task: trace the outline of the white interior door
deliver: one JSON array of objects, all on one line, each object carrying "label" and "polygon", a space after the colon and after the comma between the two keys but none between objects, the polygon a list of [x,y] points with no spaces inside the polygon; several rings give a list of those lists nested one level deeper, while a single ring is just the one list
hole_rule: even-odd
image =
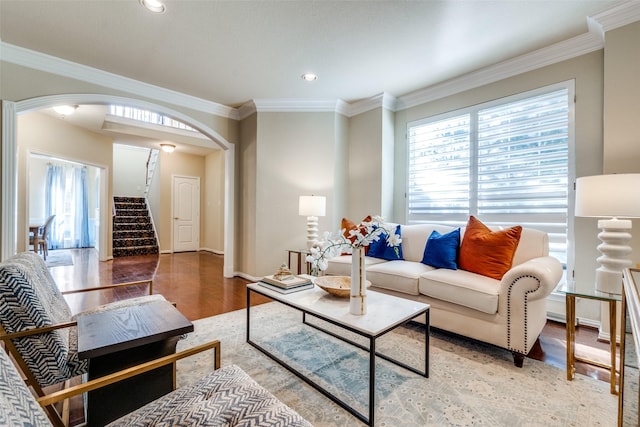
[{"label": "white interior door", "polygon": [[173,252],[194,251],[199,250],[199,228],[200,206],[200,181],[198,177],[193,177],[173,176]]}]

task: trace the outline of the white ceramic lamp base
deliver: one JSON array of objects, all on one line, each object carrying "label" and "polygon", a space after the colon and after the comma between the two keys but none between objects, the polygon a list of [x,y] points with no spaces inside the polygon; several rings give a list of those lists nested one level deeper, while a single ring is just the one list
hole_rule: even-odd
[{"label": "white ceramic lamp base", "polygon": [[308,216],[307,219],[307,248],[311,248],[316,241],[317,243],[318,237],[318,216]]},{"label": "white ceramic lamp base", "polygon": [[596,259],[600,263],[600,267],[596,271],[596,290],[609,293],[621,294],[622,280],[622,274],[623,270],[631,265],[631,261],[627,257],[631,253],[632,249],[629,245],[632,236],[627,230],[632,229],[632,222],[629,220],[613,219],[598,221],[598,226],[602,231],[597,235],[602,242],[598,248],[602,255]]}]

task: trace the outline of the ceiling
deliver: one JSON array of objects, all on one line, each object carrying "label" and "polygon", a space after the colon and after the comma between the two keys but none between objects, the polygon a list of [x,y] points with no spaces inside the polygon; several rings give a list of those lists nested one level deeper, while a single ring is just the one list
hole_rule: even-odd
[{"label": "ceiling", "polygon": [[[153,14],[142,7],[138,0],[0,0],[0,41],[232,107],[238,107],[252,100],[276,99],[299,100],[341,100],[349,102],[370,98],[384,92],[398,97],[588,32],[588,18],[619,3],[613,0],[440,0],[410,1],[250,0],[244,1],[164,0],[167,11],[162,14]],[[306,72],[318,73],[318,81],[306,82],[300,76]]]}]

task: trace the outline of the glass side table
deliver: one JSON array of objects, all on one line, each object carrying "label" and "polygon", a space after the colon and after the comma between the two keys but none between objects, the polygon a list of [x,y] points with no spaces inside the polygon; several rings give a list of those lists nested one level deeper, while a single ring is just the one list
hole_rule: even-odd
[{"label": "glass side table", "polygon": [[[625,312],[624,301],[621,294],[617,294],[602,292],[592,289],[585,291],[578,291],[575,287],[575,283],[568,283],[558,290],[566,295],[566,335],[567,357],[567,380],[573,380],[575,372],[575,362],[578,361],[606,369],[610,370],[610,390],[612,394],[617,394],[617,373],[620,372],[616,365],[616,303],[621,302],[621,313]],[[590,299],[608,303],[609,309],[610,359],[609,364],[599,362],[575,356],[575,334],[576,312],[575,310],[577,298]]]}]

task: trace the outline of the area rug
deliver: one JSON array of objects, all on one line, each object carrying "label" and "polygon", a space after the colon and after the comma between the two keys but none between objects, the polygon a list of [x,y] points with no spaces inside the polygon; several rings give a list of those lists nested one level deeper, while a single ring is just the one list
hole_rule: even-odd
[{"label": "area rug", "polygon": [[71,253],[69,250],[49,250],[48,253],[47,258],[45,262],[47,267],[51,268],[52,267],[69,266],[73,266],[73,261]]},{"label": "area rug", "polygon": [[[514,367],[510,351],[432,330],[430,346],[430,377],[424,378],[378,358],[376,365],[376,426],[615,426],[617,418],[617,398],[609,393],[609,384],[578,374],[573,381],[567,381],[565,371],[536,360],[526,359],[523,368]],[[253,340],[274,351],[282,352],[282,357],[361,410],[366,412],[368,383],[367,354],[301,323],[301,313],[278,303],[269,303],[251,308],[251,335]],[[233,312],[194,321],[195,331],[179,342],[178,349],[184,349],[212,339],[221,340],[222,365],[237,364],[260,384],[316,426],[357,426],[363,423],[246,342],[246,309]],[[377,349],[412,366],[423,366],[423,330],[421,326],[399,328],[377,341]],[[177,375],[178,386],[190,384],[213,369],[213,355],[209,352],[178,362]]]}]

